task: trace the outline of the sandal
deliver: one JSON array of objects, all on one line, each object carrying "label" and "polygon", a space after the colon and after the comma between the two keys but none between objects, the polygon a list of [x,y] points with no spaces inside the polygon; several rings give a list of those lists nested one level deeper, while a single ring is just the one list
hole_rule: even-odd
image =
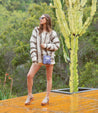
[{"label": "sandal", "polygon": [[34,97],[33,96],[29,96],[29,94],[25,102],[25,105],[29,105],[34,99]]},{"label": "sandal", "polygon": [[42,107],[43,106],[47,104],[49,104],[49,98],[47,97],[45,97],[43,101],[41,103]]}]

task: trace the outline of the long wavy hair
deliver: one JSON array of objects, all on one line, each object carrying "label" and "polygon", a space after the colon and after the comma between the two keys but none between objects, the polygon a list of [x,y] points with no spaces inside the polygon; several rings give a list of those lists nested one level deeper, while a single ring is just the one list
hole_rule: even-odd
[{"label": "long wavy hair", "polygon": [[[46,31],[49,32],[53,29],[50,27],[52,27],[51,20],[50,16],[47,14],[42,14],[45,16],[46,20]],[[39,27],[39,36],[43,31],[43,24],[40,24]]]}]

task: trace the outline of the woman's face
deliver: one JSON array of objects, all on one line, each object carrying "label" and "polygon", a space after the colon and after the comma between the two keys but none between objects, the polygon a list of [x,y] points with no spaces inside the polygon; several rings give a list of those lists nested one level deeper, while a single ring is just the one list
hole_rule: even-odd
[{"label": "woman's face", "polygon": [[43,14],[40,18],[40,24],[46,24],[46,19],[44,15]]}]

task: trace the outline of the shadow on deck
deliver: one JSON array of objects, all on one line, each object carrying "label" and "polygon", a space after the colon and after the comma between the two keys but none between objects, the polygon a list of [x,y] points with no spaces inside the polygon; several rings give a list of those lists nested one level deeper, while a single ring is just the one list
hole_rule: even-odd
[{"label": "shadow on deck", "polygon": [[41,103],[44,98],[46,94],[46,92],[44,92],[33,94],[34,98],[34,101],[32,101],[31,105],[25,106],[24,103],[27,97],[28,96],[23,96],[10,99],[0,101],[0,113],[98,113],[98,90],[95,90],[91,91],[80,93],[70,95],[66,94],[57,93],[51,92],[50,94],[50,98],[49,105],[43,106],[41,106]]}]

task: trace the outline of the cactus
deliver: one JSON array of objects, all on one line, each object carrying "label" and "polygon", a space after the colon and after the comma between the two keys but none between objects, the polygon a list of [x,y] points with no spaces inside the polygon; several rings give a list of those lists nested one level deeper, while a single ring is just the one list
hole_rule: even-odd
[{"label": "cactus", "polygon": [[[91,9],[90,17],[88,17],[86,21],[83,24],[83,9],[85,6],[87,2],[87,0],[53,0],[54,6],[56,13],[56,14],[60,28],[61,32],[65,39],[65,43],[68,49],[70,49],[70,79],[69,83],[70,89],[71,94],[73,92],[77,92],[78,90],[78,72],[77,68],[78,64],[77,51],[78,53],[78,38],[83,35],[86,31],[86,30],[90,24],[96,11],[96,4],[97,0],[92,0],[92,4]],[[66,3],[68,15],[66,16],[63,10],[63,7],[65,3]],[[66,54],[65,51],[64,54]]]}]

